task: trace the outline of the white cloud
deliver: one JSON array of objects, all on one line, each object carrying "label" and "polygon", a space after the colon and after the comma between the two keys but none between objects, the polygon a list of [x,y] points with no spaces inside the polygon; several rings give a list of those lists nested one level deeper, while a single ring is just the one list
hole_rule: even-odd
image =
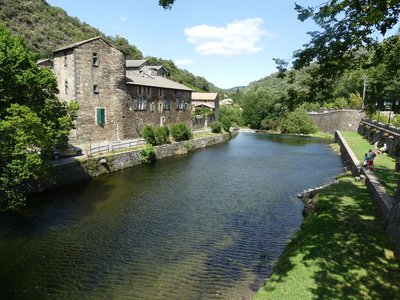
[{"label": "white cloud", "polygon": [[204,24],[185,29],[184,33],[188,38],[188,42],[196,45],[196,52],[205,55],[221,55],[230,56],[244,54],[253,54],[262,51],[262,48],[257,45],[263,35],[273,35],[261,30],[261,26],[264,21],[260,18],[251,18],[249,19],[235,21],[226,25],[225,27],[217,27]]},{"label": "white cloud", "polygon": [[194,65],[194,62],[192,60],[188,59],[179,59],[174,61],[177,66],[181,67],[190,66]]}]

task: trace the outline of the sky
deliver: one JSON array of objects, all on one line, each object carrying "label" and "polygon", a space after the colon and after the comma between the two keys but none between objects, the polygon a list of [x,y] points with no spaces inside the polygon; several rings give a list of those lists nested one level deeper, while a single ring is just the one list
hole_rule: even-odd
[{"label": "sky", "polygon": [[[174,61],[179,68],[185,69],[197,76],[201,76],[218,87],[226,89],[239,86],[246,86],[251,82],[265,77],[277,71],[273,58],[290,60],[294,52],[311,40],[307,32],[319,30],[312,21],[302,22],[298,20],[294,1],[288,0],[176,0],[171,10],[165,10],[158,4],[158,0],[115,0],[109,1],[87,0],[46,0],[50,5],[62,8],[71,16],[76,17],[110,36],[122,36],[139,49],[144,56],[151,56]],[[316,6],[323,0],[297,0],[296,3],[305,6]]]}]

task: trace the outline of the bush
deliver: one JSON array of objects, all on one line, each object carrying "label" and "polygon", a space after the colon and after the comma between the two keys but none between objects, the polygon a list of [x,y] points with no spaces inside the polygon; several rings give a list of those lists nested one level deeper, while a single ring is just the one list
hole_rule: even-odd
[{"label": "bush", "polygon": [[217,122],[211,122],[210,125],[211,131],[214,133],[220,133],[222,130],[222,123],[215,121]]},{"label": "bush", "polygon": [[188,140],[192,138],[192,134],[190,129],[187,127],[185,123],[181,122],[176,122],[178,123],[174,123],[171,127],[171,134],[175,141],[181,141]]},{"label": "bush", "polygon": [[142,134],[143,138],[147,141],[146,142],[152,145],[156,145],[157,144],[156,139],[155,133],[153,127],[149,125],[145,125],[143,129]]},{"label": "bush", "polygon": [[319,130],[317,126],[313,119],[309,116],[305,110],[301,108],[298,108],[291,112],[287,115],[285,119],[283,119],[281,127],[283,132],[287,133],[296,134],[306,134],[315,133]]},{"label": "bush", "polygon": [[166,144],[169,140],[169,132],[170,134],[168,127],[164,126],[160,126],[162,127],[155,128],[154,131],[156,143],[158,145]]},{"label": "bush", "polygon": [[153,145],[149,144],[147,144],[145,148],[140,152],[141,160],[142,163],[150,163],[155,161],[156,159],[156,154]]}]

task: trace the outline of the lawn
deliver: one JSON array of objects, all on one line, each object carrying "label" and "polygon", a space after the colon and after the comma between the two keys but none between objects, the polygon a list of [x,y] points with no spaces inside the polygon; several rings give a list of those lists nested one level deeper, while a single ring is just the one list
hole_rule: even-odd
[{"label": "lawn", "polygon": [[[395,159],[391,157],[386,154],[378,154],[374,160],[374,171],[379,181],[384,187],[389,195],[393,197],[395,194],[395,190],[397,187],[397,182],[400,178],[400,173],[394,171],[395,167]],[[368,152],[369,149],[373,149],[373,145],[369,144],[369,142],[356,132],[348,131],[343,131],[342,134],[358,159],[362,163],[364,159],[364,154]]]},{"label": "lawn", "polygon": [[394,259],[393,247],[376,215],[372,202],[364,184],[357,181],[348,173],[339,177],[339,183],[328,186],[318,197],[314,211],[306,217],[300,231],[293,236],[279,260],[265,286],[260,289],[254,299],[396,299],[400,299],[400,273],[398,260]]}]

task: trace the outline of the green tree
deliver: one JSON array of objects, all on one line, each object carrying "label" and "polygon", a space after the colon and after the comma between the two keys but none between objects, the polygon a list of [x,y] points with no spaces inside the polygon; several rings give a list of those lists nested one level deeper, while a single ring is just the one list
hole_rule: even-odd
[{"label": "green tree", "polygon": [[282,131],[286,133],[297,134],[308,134],[317,132],[318,128],[314,121],[309,116],[305,110],[301,108],[297,108],[292,112],[290,112],[282,122],[281,127]]},{"label": "green tree", "polygon": [[176,0],[159,0],[159,5],[163,7],[165,9],[171,9],[172,6],[175,1]]},{"label": "green tree", "polygon": [[175,141],[183,141],[191,139],[193,136],[191,131],[185,123],[181,122],[177,122],[177,123],[172,124],[170,129],[172,137],[173,137]]},{"label": "green tree", "polygon": [[[361,67],[366,68],[371,64],[371,52],[367,51],[380,49],[376,36],[380,34],[383,36],[398,23],[398,18],[400,14],[400,2],[383,0],[330,0],[316,7],[304,7],[296,4],[295,8],[298,13],[298,19],[304,21],[311,18],[323,30],[310,33],[311,39],[309,43],[305,45],[303,49],[299,50],[294,53],[295,60],[293,64],[295,70],[314,65],[309,71],[311,80],[308,82],[310,98],[315,98],[320,93],[327,95],[332,92],[331,87],[340,76],[347,70]],[[400,65],[397,52],[381,50],[374,58],[374,65],[378,61],[384,61],[389,54],[396,57],[397,66]],[[281,60],[276,60],[280,65],[281,69],[286,70]]]},{"label": "green tree", "polygon": [[0,149],[1,153],[0,160],[0,209],[12,208],[24,205],[27,184],[42,175],[45,169],[45,158],[50,156],[53,145],[67,142],[69,133],[73,126],[73,119],[75,115],[76,103],[69,105],[58,100],[55,95],[57,91],[56,79],[48,69],[39,69],[35,63],[32,53],[28,52],[21,39],[14,37],[4,27],[0,26]]}]

